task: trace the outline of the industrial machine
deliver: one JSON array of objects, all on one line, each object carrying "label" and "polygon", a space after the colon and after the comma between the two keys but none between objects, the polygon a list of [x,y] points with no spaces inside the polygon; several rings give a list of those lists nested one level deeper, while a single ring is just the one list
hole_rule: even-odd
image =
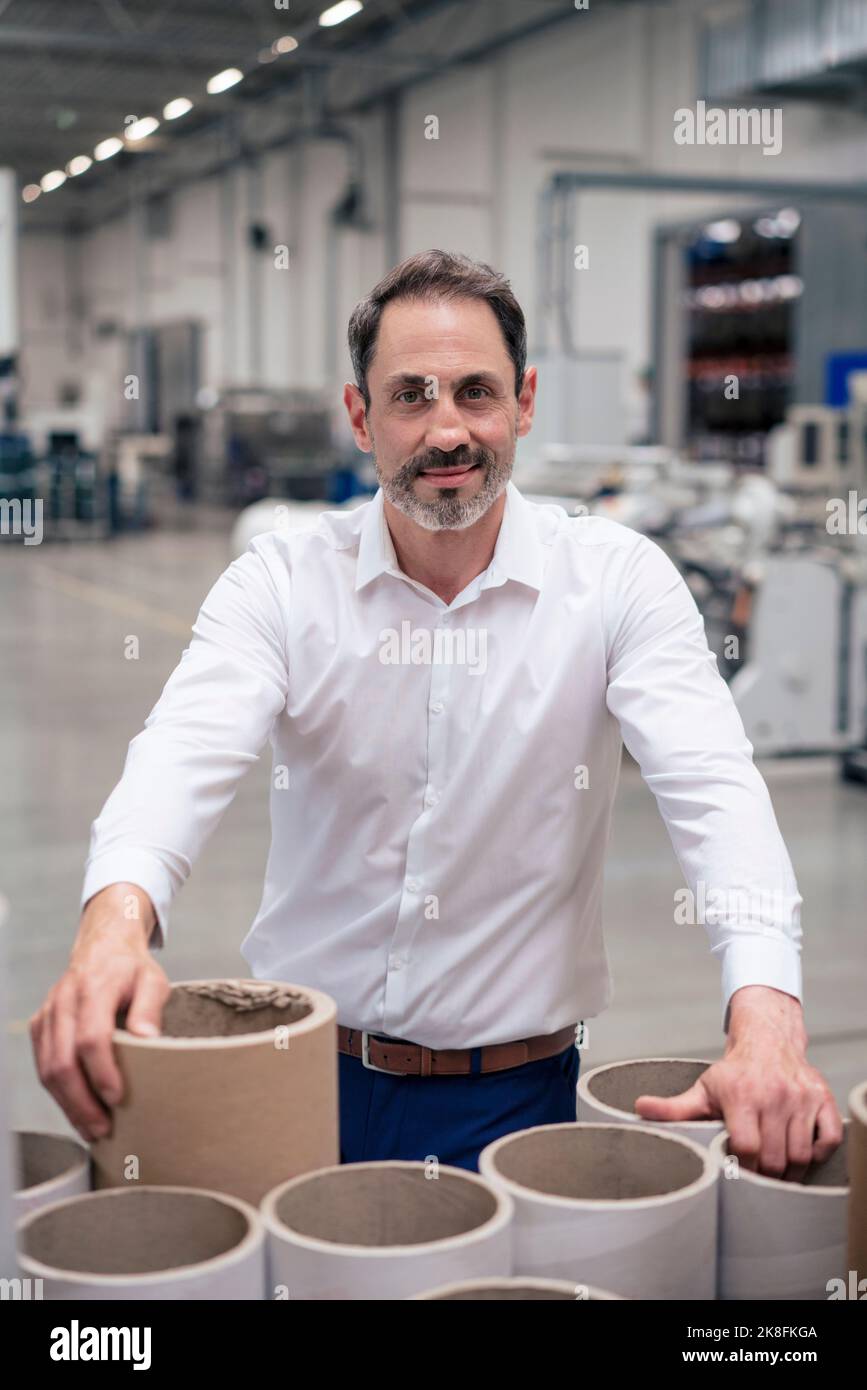
[{"label": "industrial machine", "polygon": [[297,389],[281,391],[255,388],[236,388],[223,391],[202,416],[202,494],[206,500],[240,507],[273,495],[302,500],[327,499],[330,476],[339,461],[332,437],[331,401],[322,393]]},{"label": "industrial machine", "polygon": [[850,377],[850,404],[846,408],[794,405],[767,439],[767,473],[739,472],[727,463],[691,463],[661,448],[552,446],[515,478],[526,494],[562,505],[569,513],[604,515],[656,538],[680,568],[704,617],[709,644],[731,689],[756,754],[841,753],[844,776],[867,781],[867,372]]}]

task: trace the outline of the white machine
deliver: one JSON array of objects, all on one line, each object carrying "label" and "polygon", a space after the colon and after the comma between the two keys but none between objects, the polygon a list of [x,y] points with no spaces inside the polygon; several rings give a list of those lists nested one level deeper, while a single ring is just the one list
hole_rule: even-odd
[{"label": "white machine", "polygon": [[850,409],[796,405],[769,438],[767,473],[736,476],[729,464],[688,463],[661,449],[620,446],[549,446],[515,474],[519,486],[538,500],[558,501],[568,512],[586,509],[657,537],[681,568],[704,615],[708,640],[727,679],[757,755],[850,752],[846,772],[859,777],[859,749],[867,740],[867,372],[850,376]]},{"label": "white machine", "polygon": [[731,679],[731,688],[755,751],[760,754],[854,750],[867,739],[867,515],[857,509],[861,500],[867,513],[867,452],[864,435],[867,418],[867,372],[849,380],[854,404],[846,410],[807,406],[795,406],[769,440],[769,476],[791,500],[794,510],[776,549],[769,549],[758,563],[746,663]]}]

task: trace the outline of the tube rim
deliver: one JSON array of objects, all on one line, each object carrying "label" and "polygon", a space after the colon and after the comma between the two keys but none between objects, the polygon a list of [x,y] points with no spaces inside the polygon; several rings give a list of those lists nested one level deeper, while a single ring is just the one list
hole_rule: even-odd
[{"label": "tube rim", "polygon": [[[479,1157],[480,1172],[493,1184],[502,1184],[509,1194],[547,1206],[573,1211],[585,1209],[595,1211],[612,1207],[618,1211],[657,1209],[714,1187],[722,1169],[709,1161],[709,1149],[684,1135],[663,1130],[650,1124],[611,1124],[595,1122],[567,1122],[535,1126],[503,1136],[484,1148]],[[689,1148],[701,1161],[702,1171],[693,1181],[675,1190],[646,1197],[625,1199],[570,1197],[542,1192],[498,1173],[494,1166],[497,1151],[519,1136],[542,1131],[591,1129],[633,1133],[646,1133]]]},{"label": "tube rim", "polygon": [[359,1163],[332,1165],[293,1177],[273,1188],[263,1198],[258,1211],[268,1235],[290,1245],[347,1258],[392,1258],[398,1255],[428,1254],[476,1243],[487,1237],[493,1238],[510,1227],[514,1216],[514,1204],[509,1194],[497,1191],[493,1184],[479,1174],[450,1165],[440,1164],[438,1170],[474,1183],[492,1194],[496,1203],[494,1212],[480,1225],[469,1231],[435,1240],[406,1245],[371,1246],[331,1241],[301,1234],[285,1224],[276,1214],[276,1205],[288,1189],[324,1175],[355,1170],[394,1168],[424,1170],[426,1166],[422,1160],[370,1160]]},{"label": "tube rim", "polygon": [[671,1057],[630,1058],[601,1064],[585,1074],[579,1074],[577,1090],[580,1101],[603,1112],[614,1120],[617,1116],[628,1116],[627,1120],[618,1122],[633,1125],[637,1123],[661,1128],[675,1132],[675,1128],[682,1132],[694,1128],[699,1134],[705,1134],[725,1123],[722,1119],[693,1119],[669,1121],[661,1120],[652,1121],[604,1102],[590,1092],[590,1084],[596,1075],[625,1066],[634,1066],[643,1063],[688,1062],[705,1063],[709,1067],[714,1064],[709,1060],[701,1058]]},{"label": "tube rim", "polygon": [[[126,1288],[135,1285],[155,1286],[165,1282],[168,1274],[172,1276],[171,1283],[178,1283],[200,1277],[218,1266],[239,1264],[264,1244],[264,1229],[256,1208],[244,1200],[216,1190],[176,1185],[160,1185],[150,1184],[129,1188],[111,1188],[84,1193],[42,1207],[19,1220],[16,1227],[19,1244],[18,1259],[20,1266],[27,1274],[56,1282],[83,1282],[106,1288]],[[28,1227],[59,1209],[75,1204],[117,1200],[142,1191],[207,1197],[219,1201],[240,1211],[248,1223],[247,1231],[240,1241],[228,1250],[190,1265],[169,1266],[164,1270],[138,1273],[104,1274],[61,1266],[45,1265],[20,1247],[21,1236]]]},{"label": "tube rim", "polygon": [[[115,1028],[111,1037],[118,1046],[153,1050],[164,1049],[171,1051],[216,1051],[260,1045],[272,1046],[276,1027],[256,1032],[237,1034],[226,1037],[171,1037],[161,1034],[156,1037],[143,1037],[129,1032],[125,1029]],[[255,984],[272,985],[295,990],[309,999],[313,1006],[310,1013],[296,1022],[278,1026],[286,1028],[288,1038],[299,1037],[337,1019],[337,1003],[328,995],[314,988],[285,981],[263,980],[256,979]],[[210,979],[172,981],[172,988],[215,983]]]},{"label": "tube rim", "polygon": [[15,1186],[12,1193],[13,1203],[18,1200],[31,1200],[77,1178],[83,1174],[88,1175],[90,1164],[90,1154],[81,1142],[71,1136],[48,1131],[25,1129],[15,1129],[12,1134],[13,1139],[28,1137],[61,1141],[74,1146],[79,1152],[78,1159],[56,1176],[39,1183],[22,1186]]}]

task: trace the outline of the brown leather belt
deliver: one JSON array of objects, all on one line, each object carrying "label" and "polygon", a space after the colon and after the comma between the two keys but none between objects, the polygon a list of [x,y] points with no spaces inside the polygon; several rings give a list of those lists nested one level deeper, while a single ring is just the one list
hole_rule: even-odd
[{"label": "brown leather belt", "polygon": [[[433,1050],[425,1046],[375,1033],[351,1029],[338,1024],[338,1052],[361,1059],[366,1068],[391,1074],[422,1076],[472,1075],[472,1049]],[[577,1025],[570,1025],[551,1035],[540,1035],[522,1040],[481,1047],[481,1073],[495,1072],[554,1056],[576,1041]]]}]

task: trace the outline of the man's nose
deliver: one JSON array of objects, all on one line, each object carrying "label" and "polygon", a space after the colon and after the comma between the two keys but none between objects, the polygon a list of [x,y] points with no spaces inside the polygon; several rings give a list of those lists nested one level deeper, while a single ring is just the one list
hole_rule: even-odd
[{"label": "man's nose", "polygon": [[425,441],[426,447],[444,452],[451,452],[470,443],[470,435],[460,411],[454,401],[449,397],[444,395],[434,402],[434,409],[428,414]]}]

